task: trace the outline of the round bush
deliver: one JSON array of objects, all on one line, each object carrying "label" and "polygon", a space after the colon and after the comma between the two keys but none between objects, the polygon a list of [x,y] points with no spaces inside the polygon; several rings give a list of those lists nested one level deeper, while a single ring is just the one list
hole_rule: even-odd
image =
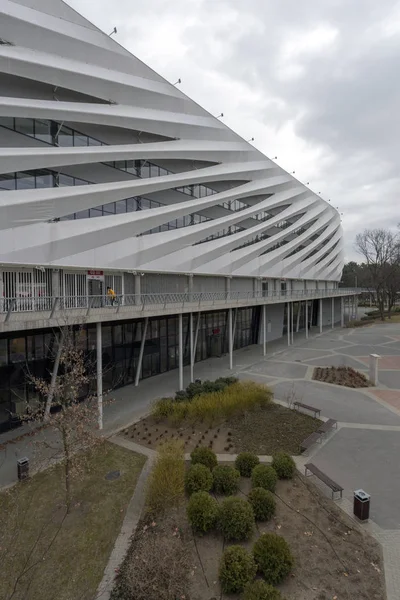
[{"label": "round bush", "polygon": [[265,465],[260,465],[254,467],[251,475],[252,485],[254,487],[261,487],[274,493],[278,478],[276,472],[273,467]]},{"label": "round bush", "polygon": [[237,457],[235,463],[235,468],[239,471],[241,476],[246,477],[250,477],[252,472],[253,468],[259,464],[259,460],[258,456],[250,452],[241,452]]},{"label": "round bush", "polygon": [[251,490],[248,497],[248,500],[251,505],[253,509],[256,520],[261,521],[267,521],[272,518],[275,513],[276,505],[275,500],[272,493],[264,488],[256,487]]},{"label": "round bush", "polygon": [[198,532],[205,533],[212,529],[216,526],[219,510],[218,502],[204,490],[193,494],[188,503],[187,512],[188,518],[193,528]]},{"label": "round bush", "polygon": [[218,465],[217,458],[215,453],[209,448],[204,447],[200,447],[193,450],[191,454],[191,460],[192,464],[203,464],[211,470]]},{"label": "round bush", "polygon": [[219,569],[219,577],[222,589],[224,593],[235,593],[240,592],[244,589],[245,585],[254,579],[257,569],[252,555],[242,547],[234,545],[227,548],[221,557]]},{"label": "round bush", "polygon": [[288,454],[283,452],[279,452],[273,456],[272,466],[275,470],[277,474],[279,479],[289,479],[293,478],[295,472],[296,466],[294,461],[292,457]]},{"label": "round bush", "polygon": [[222,502],[220,506],[220,513],[219,517],[220,527],[226,540],[244,540],[249,538],[253,530],[255,524],[254,513],[250,504],[246,501],[240,498],[234,497],[229,497]]},{"label": "round bush", "polygon": [[243,600],[283,600],[281,593],[275,588],[262,580],[258,580],[245,585]]},{"label": "round bush", "polygon": [[213,469],[212,473],[213,479],[213,487],[214,491],[218,494],[231,495],[237,491],[240,474],[237,470],[230,466],[225,466],[219,465]]},{"label": "round bush", "polygon": [[290,573],[294,561],[288,545],[284,538],[273,533],[263,533],[253,546],[253,555],[259,569],[267,582],[272,585],[278,584],[281,581]]},{"label": "round bush", "polygon": [[201,491],[207,492],[211,490],[213,483],[213,479],[212,475],[210,471],[207,467],[202,464],[197,464],[190,466],[186,473],[185,478],[185,484],[187,492],[190,494]]}]

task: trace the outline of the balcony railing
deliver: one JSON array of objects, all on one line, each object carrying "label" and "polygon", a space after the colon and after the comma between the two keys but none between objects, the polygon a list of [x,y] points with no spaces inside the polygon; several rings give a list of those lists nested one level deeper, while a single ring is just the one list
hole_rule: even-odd
[{"label": "balcony railing", "polygon": [[37,313],[39,318],[48,319],[59,317],[61,313],[74,311],[76,314],[89,316],[92,311],[106,310],[108,315],[121,312],[128,314],[139,314],[146,311],[172,309],[177,311],[192,308],[193,312],[202,308],[242,305],[263,304],[329,297],[357,295],[361,290],[353,288],[336,288],[325,290],[312,289],[306,290],[294,290],[265,292],[261,291],[253,292],[198,292],[154,294],[133,294],[117,295],[114,300],[106,296],[94,296],[88,295],[80,296],[44,297],[5,297],[0,300],[0,323],[9,321],[14,313],[27,313],[28,320],[34,318]]}]

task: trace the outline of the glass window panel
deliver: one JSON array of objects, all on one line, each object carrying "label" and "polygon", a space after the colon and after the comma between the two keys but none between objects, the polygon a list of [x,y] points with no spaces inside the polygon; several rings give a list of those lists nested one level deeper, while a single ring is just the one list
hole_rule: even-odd
[{"label": "glass window panel", "polygon": [[141,206],[142,210],[149,209],[150,207],[150,201],[146,198],[142,198],[141,201]]},{"label": "glass window panel", "polygon": [[84,185],[88,185],[88,182],[84,180],[78,178],[74,178],[74,185],[77,186]]},{"label": "glass window panel", "polygon": [[127,206],[127,212],[133,212],[137,210],[137,203],[135,198],[130,198],[126,200]]},{"label": "glass window panel", "polygon": [[13,338],[9,340],[10,350],[10,362],[12,363],[25,362],[26,358],[25,340],[24,336],[19,338]]},{"label": "glass window panel", "polygon": [[89,214],[90,214],[90,218],[95,217],[103,216],[103,210],[101,206],[100,208],[96,208],[90,209]]},{"label": "glass window panel", "polygon": [[12,129],[14,129],[14,118],[12,117],[0,117],[0,126],[3,126]]},{"label": "glass window panel", "polygon": [[52,144],[52,140],[51,129],[50,121],[46,120],[42,120],[36,119],[35,122],[35,138],[39,140],[47,143]]},{"label": "glass window panel", "polygon": [[58,183],[59,187],[70,186],[74,185],[74,178],[67,175],[61,174],[59,174],[58,181]]},{"label": "glass window panel", "polygon": [[122,160],[118,161],[114,161],[116,162],[114,164],[115,168],[122,170],[126,170],[126,161]]},{"label": "glass window panel", "polygon": [[121,200],[116,202],[116,213],[126,213],[127,211],[126,204],[126,200]]},{"label": "glass window panel", "polygon": [[10,174],[6,174],[0,175],[0,188],[2,189],[11,190],[15,190],[16,188],[16,184],[15,173],[8,173]]},{"label": "glass window panel", "polygon": [[143,164],[141,168],[141,176],[142,178],[146,178],[150,177],[150,166],[147,162],[146,164]]},{"label": "glass window panel", "polygon": [[102,142],[96,139],[89,137],[88,138],[88,145],[91,146],[99,146],[103,145]]},{"label": "glass window panel", "polygon": [[77,132],[75,130],[74,135],[74,146],[88,146],[88,136],[85,135]]},{"label": "glass window panel", "polygon": [[177,220],[177,228],[180,228],[184,226],[184,218],[182,217],[178,217]]},{"label": "glass window panel", "polygon": [[34,137],[34,120],[29,118],[21,118],[17,117],[19,118],[15,118],[15,130],[26,135]]},{"label": "glass window panel", "polygon": [[115,202],[114,202],[103,205],[103,210],[104,214],[115,214],[116,210],[115,206]]},{"label": "glass window panel", "polygon": [[31,189],[35,188],[35,177],[32,175],[28,173],[23,172],[19,172],[15,175],[17,175],[17,189]]},{"label": "glass window panel", "polygon": [[83,210],[85,211],[80,211],[76,213],[75,214],[75,218],[78,219],[89,218],[89,210]]},{"label": "glass window panel", "polygon": [[159,167],[156,165],[151,164],[150,169],[150,176],[153,177],[158,177],[159,175]]},{"label": "glass window panel", "polygon": [[53,187],[53,176],[51,173],[44,171],[40,171],[40,170],[36,172],[36,187],[39,188],[49,188]]},{"label": "glass window panel", "polygon": [[7,348],[7,340],[5,339],[0,339],[0,367],[1,365],[5,365],[8,363]]},{"label": "glass window panel", "polygon": [[73,146],[73,130],[67,127],[63,126],[62,126],[59,131],[57,141],[58,141],[58,145],[64,147],[68,147]]}]

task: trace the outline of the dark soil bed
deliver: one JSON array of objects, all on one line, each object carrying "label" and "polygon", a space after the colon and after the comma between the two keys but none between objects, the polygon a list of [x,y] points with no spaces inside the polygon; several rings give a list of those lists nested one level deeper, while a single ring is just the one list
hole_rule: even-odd
[{"label": "dark soil bed", "polygon": [[[367,535],[329,499],[322,495],[314,485],[303,477],[297,475],[293,481],[279,481],[276,490],[277,509],[275,517],[268,523],[258,523],[252,539],[242,544],[250,550],[260,534],[266,531],[273,531],[286,539],[294,556],[295,566],[290,576],[278,587],[286,600],[341,600],[384,600],[385,592],[381,551],[379,544]],[[194,556],[199,556],[190,591],[190,600],[208,600],[212,598],[222,598],[218,582],[218,564],[224,546],[222,537],[218,534],[207,535],[195,538],[196,546]],[[250,480],[241,479],[241,494],[244,498],[250,489]],[[224,600],[239,598],[238,595],[222,595]]]},{"label": "dark soil bed", "polygon": [[270,455],[282,449],[291,454],[299,454],[299,445],[308,435],[317,430],[321,424],[319,420],[273,403],[268,406],[241,414],[211,428],[202,423],[192,424],[183,424],[179,427],[174,427],[165,420],[160,422],[149,416],[120,433],[127,438],[146,447],[154,449],[162,442],[171,439],[179,439],[184,442],[185,452],[191,452],[195,447],[202,446],[210,447],[217,453],[236,453],[246,450],[261,454]]},{"label": "dark soil bed", "polygon": [[342,366],[338,367],[328,367],[326,368],[318,367],[314,369],[313,379],[321,382],[339,385],[354,388],[369,387],[371,384],[365,375],[357,371],[351,367]]},{"label": "dark soil bed", "polygon": [[[365,533],[330,500],[323,495],[311,482],[297,474],[293,481],[279,481],[276,490],[276,513],[272,520],[266,523],[258,523],[252,538],[241,544],[250,550],[260,534],[266,531],[272,531],[284,537],[290,546],[295,562],[292,572],[278,587],[286,600],[384,600],[385,594],[382,559],[380,545]],[[218,578],[218,565],[226,544],[218,531],[201,536],[194,535],[187,521],[185,507],[179,511],[165,521],[142,520],[139,524],[126,560],[117,578],[118,582],[112,595],[112,600],[130,600],[134,598],[153,600],[177,598],[187,600],[240,599],[241,595],[229,595],[221,594]],[[165,593],[163,582],[172,572],[178,584],[173,589],[180,594],[172,597]],[[250,480],[241,478],[239,496],[246,497],[250,489]]]}]

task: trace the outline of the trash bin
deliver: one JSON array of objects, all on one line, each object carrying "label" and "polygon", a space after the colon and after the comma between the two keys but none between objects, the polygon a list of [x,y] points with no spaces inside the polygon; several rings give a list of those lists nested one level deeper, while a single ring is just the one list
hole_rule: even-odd
[{"label": "trash bin", "polygon": [[365,521],[369,519],[370,505],[370,495],[363,490],[359,489],[354,492],[354,507],[353,511],[355,516],[361,521]]},{"label": "trash bin", "polygon": [[18,479],[21,481],[29,478],[29,459],[26,457],[22,458],[17,461],[18,476]]}]

